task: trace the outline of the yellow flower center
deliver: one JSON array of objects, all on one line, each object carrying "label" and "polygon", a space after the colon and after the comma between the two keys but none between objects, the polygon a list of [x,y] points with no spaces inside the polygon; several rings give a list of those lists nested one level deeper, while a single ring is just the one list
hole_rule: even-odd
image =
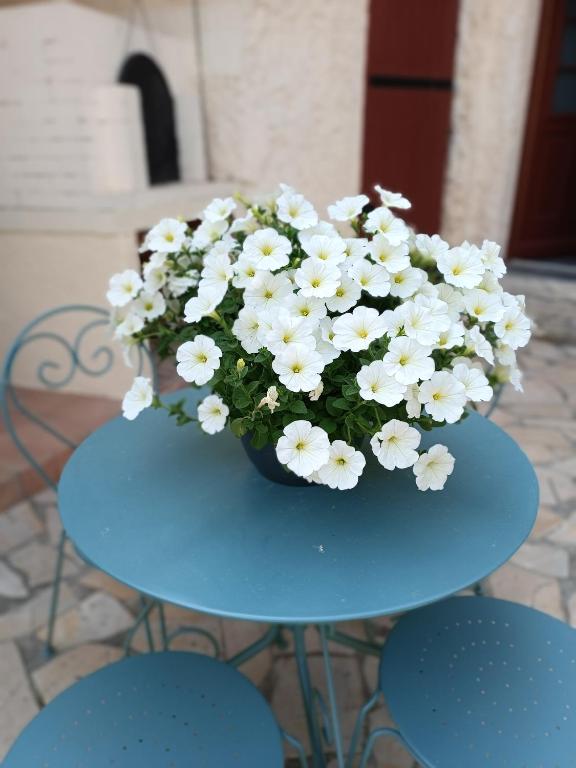
[{"label": "yellow flower center", "polygon": [[164,239],[168,242],[173,242],[174,240],[174,235],[171,233],[167,233],[166,235],[165,233]]},{"label": "yellow flower center", "polygon": [[294,364],[292,367],[292,369],[293,373],[298,374],[301,372],[301,366],[298,364]]},{"label": "yellow flower center", "polygon": [[268,244],[264,244],[261,249],[261,253],[265,256],[267,256],[271,255],[273,251],[273,247]]},{"label": "yellow flower center", "polygon": [[343,457],[338,457],[340,458],[336,459],[336,463],[342,466],[344,466],[347,462],[347,460]]},{"label": "yellow flower center", "polygon": [[315,288],[318,288],[321,284],[321,283],[320,279],[316,278],[314,278],[311,282],[311,286]]},{"label": "yellow flower center", "polygon": [[268,300],[272,298],[273,296],[273,292],[269,290],[266,290],[264,294],[264,298]]},{"label": "yellow flower center", "polygon": [[202,363],[206,363],[208,359],[205,353],[199,353],[197,356],[197,358],[198,362]]},{"label": "yellow flower center", "polygon": [[295,445],[295,449],[299,451],[303,450],[305,447],[305,443],[301,441],[300,441]]}]

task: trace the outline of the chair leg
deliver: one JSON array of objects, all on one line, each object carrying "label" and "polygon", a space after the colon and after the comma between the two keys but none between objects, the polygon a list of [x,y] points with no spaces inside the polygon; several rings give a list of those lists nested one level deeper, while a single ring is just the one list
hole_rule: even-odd
[{"label": "chair leg", "polygon": [[353,768],[354,759],[356,750],[366,718],[369,713],[377,703],[380,696],[380,691],[377,690],[359,712],[354,728],[349,747],[349,753],[346,768]]},{"label": "chair leg", "polygon": [[65,545],[67,538],[65,531],[62,530],[59,541],[57,551],[57,555],[48,618],[48,629],[45,647],[45,652],[47,656],[53,656],[55,652],[53,641],[55,623],[58,611],[58,606],[64,561]]},{"label": "chair leg", "polygon": [[404,747],[406,745],[401,735],[397,730],[392,728],[382,727],[371,732],[368,739],[362,754],[359,766],[359,768],[367,768],[367,763],[371,755],[374,745],[379,738],[383,736],[392,736],[396,738],[401,742]]}]

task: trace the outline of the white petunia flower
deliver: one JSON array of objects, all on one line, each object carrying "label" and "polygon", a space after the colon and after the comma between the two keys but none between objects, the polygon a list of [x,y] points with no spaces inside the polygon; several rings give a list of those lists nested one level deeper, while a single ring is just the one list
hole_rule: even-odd
[{"label": "white petunia flower", "polygon": [[228,231],[231,234],[239,232],[248,233],[252,233],[258,229],[259,225],[253,213],[249,210],[244,217],[234,219]]},{"label": "white petunia flower", "polygon": [[526,345],[530,339],[531,333],[531,322],[518,306],[511,306],[506,309],[500,321],[495,324],[494,331],[497,337],[505,344],[509,346],[513,349],[517,349]]},{"label": "white petunia flower", "polygon": [[164,253],[173,253],[181,250],[186,238],[187,223],[174,219],[167,218],[162,220],[147,233],[146,242],[147,249]]},{"label": "white petunia flower", "polygon": [[419,392],[419,388],[418,384],[412,384],[407,386],[404,398],[406,402],[406,410],[408,418],[419,418],[421,414],[421,404],[418,398]]},{"label": "white petunia flower", "polygon": [[156,265],[150,260],[143,266],[144,284],[144,290],[149,293],[155,293],[161,289],[166,283],[168,275],[167,269],[165,265]]},{"label": "white petunia flower", "polygon": [[199,281],[199,274],[197,270],[190,270],[188,274],[183,276],[174,275],[170,275],[168,281],[168,292],[174,297],[180,297],[191,288],[197,286]]},{"label": "white petunia flower", "polygon": [[232,280],[233,285],[238,288],[246,288],[250,286],[260,271],[255,266],[254,262],[242,255],[233,266],[235,274]]},{"label": "white petunia flower", "polygon": [[454,366],[452,372],[454,377],[464,385],[466,397],[473,402],[490,401],[493,395],[492,387],[490,386],[487,378],[482,370],[476,367],[466,365],[461,363]]},{"label": "white petunia flower", "polygon": [[266,322],[262,312],[251,306],[244,306],[238,313],[238,315],[232,326],[232,331],[235,336],[240,342],[245,351],[251,354],[256,353],[264,346],[263,340],[265,335],[269,330],[269,326]]},{"label": "white petunia flower", "polygon": [[453,320],[458,320],[461,314],[464,310],[463,294],[455,288],[445,283],[441,283],[437,285],[437,298],[447,304],[449,313]]},{"label": "white petunia flower", "polygon": [[346,245],[343,239],[337,236],[318,235],[314,235],[302,243],[302,247],[308,256],[314,258],[334,264],[339,264],[344,261],[346,257],[345,253]]},{"label": "white petunia flower", "polygon": [[434,372],[431,378],[420,385],[419,400],[425,407],[427,412],[436,421],[445,421],[449,423],[454,423],[460,419],[463,413],[466,400],[465,386],[451,373],[447,371]]},{"label": "white petunia flower", "polygon": [[289,239],[281,235],[273,228],[266,228],[257,231],[246,238],[243,247],[243,255],[248,259],[253,262],[257,269],[273,271],[285,266],[289,263],[289,257],[292,247]]},{"label": "white petunia flower", "polygon": [[342,350],[336,349],[333,344],[334,333],[333,328],[333,321],[327,317],[322,319],[315,331],[316,350],[321,356],[326,366],[340,356]]},{"label": "white petunia flower", "polygon": [[277,215],[279,220],[289,224],[296,229],[301,230],[313,227],[318,223],[318,217],[311,203],[304,198],[303,196],[292,191],[286,191],[277,198]]},{"label": "white petunia flower", "polygon": [[347,490],[356,486],[366,464],[366,459],[362,453],[342,440],[336,440],[331,442],[328,461],[318,469],[318,475],[321,482],[332,489]]},{"label": "white petunia flower", "polygon": [[205,384],[213,377],[214,371],[219,368],[222,351],[209,336],[197,335],[193,341],[184,342],[176,351],[177,372],[185,381],[199,385]]},{"label": "white petunia flower", "polygon": [[278,355],[295,344],[301,344],[311,349],[315,349],[315,341],[311,327],[311,323],[304,318],[297,318],[290,315],[285,311],[281,311],[270,318],[271,326],[265,337],[265,345],[273,355]]},{"label": "white petunia flower", "polygon": [[258,402],[257,408],[267,407],[271,413],[280,405],[278,401],[278,392],[277,387],[273,385],[267,389],[267,394]]},{"label": "white petunia flower", "polygon": [[204,317],[212,314],[223,298],[221,294],[209,291],[199,291],[198,295],[189,299],[184,306],[184,321],[187,323],[194,323],[198,322]]},{"label": "white petunia flower", "polygon": [[327,210],[330,217],[336,221],[349,221],[358,217],[365,205],[370,202],[368,197],[363,194],[354,196],[344,197],[333,204],[328,206]]},{"label": "white petunia flower", "polygon": [[391,470],[398,468],[403,469],[414,465],[418,458],[418,454],[416,450],[420,444],[421,436],[417,430],[405,422],[393,418],[383,426],[370,440],[371,447],[380,464],[386,469]]},{"label": "white petunia flower", "polygon": [[129,420],[134,420],[141,412],[152,404],[153,396],[153,391],[150,378],[143,377],[139,376],[134,379],[131,389],[125,394],[122,403],[123,417]]},{"label": "white petunia flower", "polygon": [[498,279],[492,272],[486,271],[483,276],[481,281],[477,287],[489,293],[499,295],[501,296],[504,292],[502,287],[499,282]]},{"label": "white petunia flower", "polygon": [[408,385],[416,383],[421,380],[427,380],[433,375],[435,367],[434,360],[430,357],[431,349],[423,346],[413,339],[403,336],[392,339],[389,344],[388,350],[384,356],[383,361],[386,372],[400,383]]},{"label": "white petunia flower", "polygon": [[345,266],[347,267],[351,266],[354,262],[368,255],[369,251],[369,241],[365,238],[354,237],[354,238],[344,238],[345,246],[345,258],[346,256]]},{"label": "white petunia flower", "polygon": [[164,296],[160,293],[151,294],[142,291],[134,303],[134,311],[145,319],[150,321],[159,317],[166,311],[166,302]]},{"label": "white petunia flower", "polygon": [[484,240],[481,249],[480,248],[481,257],[486,269],[497,278],[502,278],[506,273],[507,269],[504,261],[500,256],[501,246],[492,241]]},{"label": "white petunia flower", "polygon": [[229,256],[223,253],[220,253],[212,255],[208,255],[205,260],[203,268],[201,272],[201,279],[199,285],[199,292],[210,293],[214,295],[219,295],[223,298],[228,288],[228,282],[232,279],[234,272]]},{"label": "white petunia flower", "polygon": [[106,295],[108,302],[115,307],[122,307],[129,303],[138,293],[143,286],[143,282],[139,274],[135,270],[129,269],[111,276],[109,283],[109,289]]},{"label": "white petunia flower", "polygon": [[402,243],[393,246],[385,235],[378,234],[374,236],[368,247],[371,258],[377,263],[384,267],[391,274],[400,272],[410,266],[409,252],[407,243]]},{"label": "white petunia flower", "polygon": [[289,297],[285,303],[285,307],[292,316],[299,317],[303,317],[314,322],[318,322],[327,315],[326,304],[322,299],[310,296],[306,296],[300,292]]},{"label": "white petunia flower", "polygon": [[407,209],[411,208],[411,202],[400,193],[383,189],[380,185],[375,185],[374,189],[380,197],[382,205],[389,207],[394,207],[400,209]]},{"label": "white petunia flower", "polygon": [[465,292],[463,299],[465,309],[468,314],[476,318],[481,322],[496,322],[502,319],[504,312],[504,307],[498,294],[490,293],[478,288]]},{"label": "white petunia flower", "polygon": [[449,250],[449,244],[445,241],[437,234],[431,236],[424,234],[417,234],[414,240],[414,245],[417,251],[424,257],[433,263],[437,263],[439,258]]},{"label": "white petunia flower", "polygon": [[227,220],[222,220],[214,222],[206,220],[194,231],[192,239],[192,246],[195,248],[205,248],[211,245],[221,238],[226,232],[229,226]]},{"label": "white petunia flower", "polygon": [[405,299],[413,296],[426,281],[427,277],[426,273],[422,270],[417,268],[409,267],[390,276],[390,295],[399,298]]},{"label": "white petunia flower", "polygon": [[[401,319],[406,336],[415,340],[423,346],[431,347],[437,343],[441,332],[450,327],[450,319],[448,315],[435,311],[436,307],[412,301],[408,301],[398,307],[398,314]],[[437,303],[447,309],[444,302]],[[432,298],[431,302],[438,302]]]},{"label": "white petunia flower", "polygon": [[445,349],[451,349],[458,346],[462,346],[464,343],[465,327],[461,322],[453,322],[447,330],[441,331],[436,345],[438,348]]},{"label": "white petunia flower", "polygon": [[315,389],[308,393],[309,399],[314,402],[318,401],[324,390],[324,385],[321,380]]},{"label": "white petunia flower", "polygon": [[272,369],[278,374],[280,382],[289,390],[295,392],[309,392],[317,387],[320,382],[320,375],[324,369],[324,361],[318,352],[301,345],[294,345],[287,348],[272,361]]},{"label": "white petunia flower", "polygon": [[197,409],[198,417],[202,430],[209,434],[214,434],[224,429],[229,412],[229,408],[219,396],[215,395],[209,395],[200,402]]},{"label": "white petunia flower", "polygon": [[485,267],[479,249],[475,246],[463,246],[465,245],[450,249],[440,254],[437,264],[438,268],[443,275],[446,282],[457,287],[470,289],[478,286],[485,271]]},{"label": "white petunia flower", "polygon": [[404,397],[406,390],[406,385],[400,383],[386,372],[384,363],[381,361],[375,361],[367,365],[362,366],[356,377],[360,390],[360,396],[366,400],[373,400],[386,406],[391,407],[401,402]]},{"label": "white petunia flower", "polygon": [[455,461],[453,456],[449,453],[446,446],[439,444],[435,444],[426,452],[422,454],[414,465],[413,470],[416,480],[416,484],[420,491],[433,490],[442,490],[448,477],[453,471]]},{"label": "white petunia flower", "polygon": [[472,352],[484,359],[492,365],[494,364],[494,356],[492,347],[490,343],[481,332],[479,326],[475,325],[470,329],[466,331],[465,338],[465,343],[468,352]]},{"label": "white petunia flower", "polygon": [[353,312],[342,315],[335,319],[333,326],[334,335],[333,344],[338,349],[346,351],[359,351],[363,349],[367,349],[371,342],[383,336],[386,331],[385,322],[376,309],[360,306],[355,308]]},{"label": "white petunia flower", "polygon": [[321,428],[313,425],[307,420],[297,420],[287,425],[284,429],[284,434],[280,437],[276,446],[276,453],[280,463],[287,465],[290,470],[299,476],[308,477],[328,461],[330,454],[330,443],[327,433]]},{"label": "white petunia flower", "polygon": [[320,221],[314,226],[309,227],[298,232],[298,239],[303,247],[312,237],[316,236],[341,237],[335,226],[330,222],[324,221]]},{"label": "white petunia flower", "polygon": [[364,226],[365,231],[375,234],[378,233],[384,235],[389,241],[391,245],[398,245],[409,240],[409,231],[406,225],[402,219],[395,217],[387,207],[379,207],[370,212],[367,217]]},{"label": "white petunia flower", "polygon": [[348,275],[364,290],[372,296],[377,297],[382,297],[387,296],[390,291],[390,286],[389,275],[386,269],[380,265],[374,264],[366,259],[360,259],[353,264],[348,270]]},{"label": "white petunia flower", "polygon": [[266,271],[259,271],[257,275],[250,285],[245,289],[244,296],[244,301],[247,306],[253,306],[259,309],[276,310],[281,309],[284,305],[287,298],[292,294],[293,290],[290,280],[280,273],[276,274]]},{"label": "white petunia flower", "polygon": [[343,313],[354,307],[360,298],[362,290],[359,284],[344,274],[333,296],[326,299],[326,307],[330,312]]},{"label": "white petunia flower", "polygon": [[236,208],[237,206],[235,201],[230,197],[224,199],[218,198],[213,199],[209,205],[203,210],[203,218],[211,222],[217,222],[227,219]]},{"label": "white petunia flower", "polygon": [[339,285],[342,276],[340,270],[337,265],[330,261],[324,261],[314,258],[307,258],[302,263],[295,273],[295,282],[300,287],[302,295],[323,298],[334,296]]},{"label": "white petunia flower", "polygon": [[135,311],[136,302],[132,303],[113,312],[112,319],[114,327],[114,338],[123,340],[139,332],[144,326],[144,319],[141,314]]}]

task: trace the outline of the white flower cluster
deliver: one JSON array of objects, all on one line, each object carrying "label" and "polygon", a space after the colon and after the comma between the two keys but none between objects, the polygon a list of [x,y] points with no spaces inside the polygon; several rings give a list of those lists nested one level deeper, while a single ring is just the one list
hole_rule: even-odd
[{"label": "white flower cluster", "polygon": [[[350,374],[350,383],[357,383],[359,403],[398,409],[396,418],[379,423],[369,443],[380,464],[388,470],[412,467],[419,489],[441,490],[455,462],[442,444],[419,454],[420,433],[413,425],[426,418],[438,425],[458,422],[468,404],[491,400],[493,393],[491,383],[508,381],[521,390],[521,374],[516,364],[516,350],[529,342],[531,324],[524,311],[524,299],[505,292],[499,282],[506,270],[498,244],[485,240],[481,247],[465,242],[453,248],[438,235],[415,234],[391,209],[408,209],[411,203],[399,194],[376,187],[382,204],[366,213],[369,198],[364,195],[343,198],[327,208],[331,221],[320,220],[311,203],[289,186],[281,185],[280,195],[263,205],[248,206],[244,216],[234,219],[237,203],[231,198],[213,200],[203,213],[202,223],[191,233],[185,223],[167,218],[150,231],[142,248],[153,252],[141,275],[131,269],[112,277],[107,297],[114,308],[115,334],[126,344],[141,340],[146,324],[172,312],[172,321],[192,327],[209,317],[222,321],[218,310],[231,291],[236,291],[240,302],[228,330],[248,356],[268,351],[277,383],[259,394],[252,409],[274,414],[283,390],[301,394],[307,408],[317,403],[330,380],[329,367],[343,355],[358,361]],[[295,417],[284,429],[276,447],[278,460],[298,475],[340,490],[354,487],[365,466],[364,454],[343,439],[332,440],[324,428]],[[209,383],[221,364],[223,352],[211,337],[199,331],[175,350],[178,375],[195,386]],[[198,409],[198,421],[210,435],[224,428],[233,406],[215,393],[204,399]],[[139,377],[123,402],[125,415],[130,419],[152,402],[151,385]]]}]

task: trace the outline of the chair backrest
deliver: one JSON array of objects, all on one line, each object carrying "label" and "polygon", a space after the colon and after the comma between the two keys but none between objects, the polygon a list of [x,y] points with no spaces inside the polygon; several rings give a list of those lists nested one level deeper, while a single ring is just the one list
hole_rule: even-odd
[{"label": "chair backrest", "polygon": [[[26,359],[33,364],[32,371],[28,371],[27,384],[30,388],[55,392],[64,391],[72,386],[75,378],[88,377],[93,380],[113,371],[118,360],[122,363],[122,351],[120,345],[113,341],[110,314],[106,309],[87,305],[66,305],[44,312],[25,326],[13,342],[5,357],[2,375],[0,404],[6,430],[20,453],[48,486],[55,488],[57,484],[44,468],[31,440],[24,435],[32,425],[49,436],[65,448],[72,450],[78,445],[56,425],[49,423],[45,415],[33,411],[22,395],[22,390],[14,382],[16,365],[26,351]],[[135,348],[134,375],[150,375],[156,388],[157,379],[155,366],[150,351],[143,345]],[[29,378],[33,378],[33,385],[28,385]]]}]

